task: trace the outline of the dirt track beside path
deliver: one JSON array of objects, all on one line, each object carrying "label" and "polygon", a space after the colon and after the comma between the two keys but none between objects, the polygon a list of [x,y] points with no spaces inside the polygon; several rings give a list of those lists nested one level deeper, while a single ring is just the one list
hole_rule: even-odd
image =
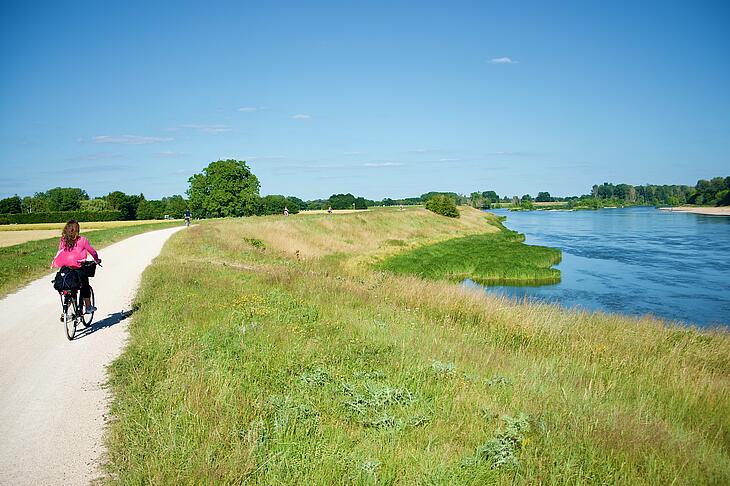
[{"label": "dirt track beside path", "polygon": [[185,228],[180,227],[139,234],[99,251],[104,267],[99,269],[91,282],[96,295],[98,309],[91,328],[78,332],[75,341],[67,341],[60,319],[60,301],[50,282],[51,274],[0,300],[0,434],[0,485],[87,484],[100,475],[99,466],[104,452],[103,435],[110,397],[102,387],[106,379],[106,366],[120,354],[126,341],[129,312],[142,273],[172,234]]}]

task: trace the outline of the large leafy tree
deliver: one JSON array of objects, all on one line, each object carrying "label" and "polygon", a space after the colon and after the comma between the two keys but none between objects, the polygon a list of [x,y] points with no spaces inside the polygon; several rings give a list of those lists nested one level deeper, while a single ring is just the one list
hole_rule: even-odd
[{"label": "large leafy tree", "polygon": [[123,220],[132,220],[137,219],[137,209],[140,203],[140,201],[144,199],[144,195],[127,195],[120,191],[115,191],[109,194],[105,198],[110,209],[121,211]]},{"label": "large leafy tree", "polygon": [[482,195],[488,202],[493,203],[498,203],[499,201],[499,197],[498,195],[495,191],[491,190],[490,191],[486,191],[482,192]]},{"label": "large leafy tree", "polygon": [[21,200],[19,196],[16,195],[11,197],[0,200],[0,214],[16,213],[20,213],[22,204]]},{"label": "large leafy tree", "polygon": [[136,216],[138,220],[146,220],[163,219],[165,212],[165,205],[162,201],[141,199],[137,207]]},{"label": "large leafy tree", "polygon": [[260,185],[258,180],[244,161],[228,159],[210,163],[201,173],[193,175],[189,180],[190,186],[187,192],[191,209],[195,217],[214,217],[249,216],[257,213],[260,205],[259,189]]},{"label": "large leafy tree", "polygon": [[53,211],[75,211],[80,209],[82,200],[88,200],[89,198],[88,194],[83,190],[79,188],[67,188],[57,187],[47,191],[45,195],[48,210]]},{"label": "large leafy tree", "polygon": [[165,214],[169,215],[174,218],[179,219],[183,217],[185,211],[188,207],[188,202],[180,195],[174,195],[169,197],[163,197],[162,200],[165,206]]}]

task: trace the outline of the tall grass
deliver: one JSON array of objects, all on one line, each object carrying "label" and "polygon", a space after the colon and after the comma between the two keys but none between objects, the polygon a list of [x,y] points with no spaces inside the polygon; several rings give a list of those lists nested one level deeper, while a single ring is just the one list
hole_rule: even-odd
[{"label": "tall grass", "polygon": [[[39,277],[50,272],[50,263],[58,249],[60,234],[59,229],[59,237],[48,239],[31,241],[8,247],[0,247],[0,298]],[[124,226],[114,225],[107,229],[99,229],[89,233],[88,237],[94,247],[98,249],[115,242],[133,235],[158,229],[180,225],[180,222],[159,222],[148,224],[136,224]],[[82,223],[82,235],[87,223]],[[99,223],[88,223],[89,226]]]},{"label": "tall grass", "polygon": [[[346,248],[359,247],[371,258],[410,246],[414,241],[438,240],[449,234],[484,231],[482,220],[465,229],[464,218],[439,228],[443,218],[418,211],[406,218],[397,212],[382,211],[320,220],[316,217],[256,218],[203,225],[173,236],[161,255],[144,274],[127,349],[110,369],[114,397],[109,435],[109,481],[125,484],[376,484],[555,484],[722,484],[730,481],[730,338],[726,332],[705,332],[652,320],[564,310],[554,306],[523,304],[473,291],[451,283],[371,271],[369,265],[354,264]],[[369,239],[353,239],[361,225],[371,228]]]},{"label": "tall grass", "polygon": [[510,231],[506,232],[467,236],[416,248],[410,251],[393,255],[379,264],[379,268],[401,274],[414,274],[424,278],[443,279],[458,281],[469,279],[482,284],[522,285],[529,284],[533,285],[559,283],[560,279],[560,271],[551,267],[561,261],[561,250],[546,247],[523,245],[524,236]]}]

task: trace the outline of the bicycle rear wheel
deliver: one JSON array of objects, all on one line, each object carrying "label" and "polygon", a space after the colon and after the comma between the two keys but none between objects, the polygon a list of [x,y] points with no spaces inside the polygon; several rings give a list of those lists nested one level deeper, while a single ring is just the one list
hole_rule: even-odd
[{"label": "bicycle rear wheel", "polygon": [[[86,328],[90,327],[93,320],[94,315],[93,311],[91,314],[84,314],[82,311],[80,318],[82,322]],[[92,306],[95,307],[95,297],[93,289],[90,285],[89,287],[90,291],[90,301]],[[82,305],[78,306],[82,309]],[[81,299],[80,301],[82,303],[84,302]]]},{"label": "bicycle rear wheel", "polygon": [[76,332],[76,303],[72,301],[74,300],[73,297],[67,297],[64,306],[64,323],[66,334],[68,340],[73,340]]}]

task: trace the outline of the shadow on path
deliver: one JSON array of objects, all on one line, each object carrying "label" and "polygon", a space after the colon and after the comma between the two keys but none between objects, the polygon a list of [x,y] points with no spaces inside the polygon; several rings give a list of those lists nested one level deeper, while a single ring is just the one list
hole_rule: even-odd
[{"label": "shadow on path", "polygon": [[110,314],[106,317],[98,321],[92,322],[91,326],[78,331],[74,339],[75,340],[83,338],[101,330],[111,327],[121,322],[129,317],[133,314],[134,310],[123,311]]}]

